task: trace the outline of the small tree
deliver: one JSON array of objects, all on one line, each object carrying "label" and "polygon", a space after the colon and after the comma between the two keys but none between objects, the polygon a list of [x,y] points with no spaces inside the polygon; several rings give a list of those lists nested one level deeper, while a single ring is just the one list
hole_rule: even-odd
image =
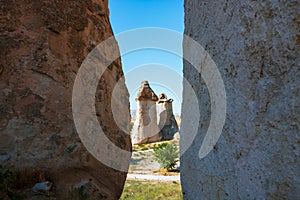
[{"label": "small tree", "polygon": [[154,154],[155,158],[161,166],[161,167],[166,169],[169,171],[173,170],[176,164],[176,163],[179,159],[179,150],[176,144],[172,143],[168,144],[167,143],[163,143],[157,147],[154,148]]}]

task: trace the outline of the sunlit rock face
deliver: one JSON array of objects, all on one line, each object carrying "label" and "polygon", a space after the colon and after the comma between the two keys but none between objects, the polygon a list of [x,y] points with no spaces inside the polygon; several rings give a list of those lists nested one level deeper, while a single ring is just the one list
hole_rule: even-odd
[{"label": "sunlit rock face", "polygon": [[142,81],[140,89],[136,98],[137,106],[136,120],[135,121],[133,126],[131,138],[132,138],[132,143],[135,144],[139,144],[149,142],[153,142],[158,141],[160,140],[159,135],[159,130],[157,125],[157,121],[156,102],[158,99],[157,95],[154,92],[151,88],[148,82],[149,81]]},{"label": "sunlit rock face", "polygon": [[[209,1],[185,0],[185,34],[191,37],[207,50],[219,69],[225,85],[227,100],[227,112],[225,124],[221,136],[211,152],[204,159],[199,159],[198,153],[211,119],[211,100],[205,83],[195,69],[185,61],[183,74],[195,91],[199,101],[200,115],[199,126],[197,135],[190,147],[181,157],[181,181],[184,198],[192,200],[197,199],[300,199],[299,149],[300,133],[299,128],[300,106],[299,33],[299,24],[298,20],[299,6],[299,1],[282,1],[272,0],[262,1]],[[183,131],[191,125],[192,121],[187,110],[191,110],[185,87],[183,94],[183,100],[181,129],[181,144],[188,133]],[[184,44],[184,53],[186,57],[189,52],[188,47]],[[197,56],[195,51],[191,55]]]},{"label": "sunlit rock face", "polygon": [[[92,181],[94,196],[100,199],[118,199],[122,191],[124,182],[126,178],[126,173],[115,170],[101,163],[92,156],[81,143],[74,125],[72,113],[72,94],[73,84],[78,70],[82,62],[90,51],[99,43],[112,35],[112,31],[109,21],[107,1],[97,0],[71,1],[51,0],[42,0],[38,1],[0,1],[0,8],[1,17],[0,36],[0,164],[13,170],[27,171],[21,174],[29,181],[38,182],[41,177],[48,179],[54,183],[59,200],[61,194],[67,194],[70,188],[83,181]],[[130,136],[116,126],[111,110],[111,94],[115,84],[123,75],[120,59],[116,59],[108,68],[101,79],[95,95],[97,116],[105,134],[114,144],[125,150],[131,150]],[[119,116],[123,124],[129,124],[130,118],[128,96],[125,84],[121,82],[123,89],[123,99],[124,105],[120,107]],[[120,51],[116,47],[114,51]],[[32,187],[34,183],[28,183]]]}]

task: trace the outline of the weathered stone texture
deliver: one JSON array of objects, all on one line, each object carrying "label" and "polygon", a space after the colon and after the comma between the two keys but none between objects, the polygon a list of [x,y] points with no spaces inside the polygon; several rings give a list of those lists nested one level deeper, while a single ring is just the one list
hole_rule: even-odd
[{"label": "weathered stone texture", "polygon": [[173,99],[168,99],[167,95],[163,93],[159,95],[158,106],[158,126],[160,130],[160,134],[159,132],[161,142],[162,141],[165,140],[172,140],[174,137],[175,133],[178,133],[179,129],[178,130],[178,125],[174,116],[173,111],[173,107],[172,105]]},{"label": "weathered stone texture", "polygon": [[141,86],[136,98],[137,104],[137,116],[133,126],[132,132],[132,136],[131,136],[133,145],[134,144],[139,144],[148,142],[152,142],[159,141],[159,129],[157,125],[157,121],[156,102],[158,99],[157,95],[154,92],[151,88],[148,82],[149,81],[142,81]]},{"label": "weathered stone texture", "polygon": [[[193,67],[188,63],[184,62],[184,76],[194,88],[199,100],[200,110],[200,118],[198,134],[190,147],[181,158],[181,174],[184,198],[187,199],[300,199],[300,176],[299,172],[300,166],[299,158],[300,154],[300,90],[299,47],[300,43],[299,22],[299,2],[295,0],[287,1],[270,0],[264,1],[209,1],[185,0],[185,34],[191,37],[202,45],[208,52],[218,66],[224,81],[227,98],[227,115],[224,129],[220,138],[213,150],[208,156],[200,160],[198,156],[199,149],[209,124],[210,116],[210,98],[204,82]],[[181,135],[188,134],[184,132],[184,127],[190,124],[189,113],[184,112],[190,106],[186,103],[188,97],[184,96],[183,102]],[[184,54],[189,50],[184,46]]]},{"label": "weathered stone texture", "polygon": [[[74,1],[48,0],[17,1],[7,0],[0,0],[0,7],[0,100],[0,164],[21,170],[31,168],[49,176],[54,183],[57,189],[66,193],[71,186],[84,180],[92,179],[92,183],[96,186],[99,198],[117,199],[121,193],[126,176],[126,172],[119,172],[102,164],[90,155],[80,141],[75,129],[72,116],[72,88],[76,74],[83,60],[90,51],[99,43],[113,34],[108,17],[107,1],[97,0]],[[114,122],[110,107],[111,93],[115,83],[123,75],[120,60],[116,60],[109,68],[101,80],[96,94],[97,114],[107,136],[117,145],[127,150],[131,150],[130,137],[119,129]],[[124,110],[119,113],[124,121],[129,125],[129,104],[127,100]],[[128,92],[124,91],[126,97],[128,100]],[[36,177],[32,177],[33,182]]]}]

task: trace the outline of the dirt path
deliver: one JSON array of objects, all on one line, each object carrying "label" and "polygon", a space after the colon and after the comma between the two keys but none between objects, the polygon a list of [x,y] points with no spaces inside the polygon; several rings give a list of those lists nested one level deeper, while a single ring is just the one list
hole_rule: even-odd
[{"label": "dirt path", "polygon": [[144,180],[171,181],[180,181],[180,174],[178,173],[168,173],[168,175],[163,175],[163,174],[159,172],[161,167],[159,163],[155,160],[154,155],[153,146],[159,144],[157,143],[153,143],[151,144],[143,145],[139,146],[135,145],[133,148],[133,151],[131,160],[129,170],[127,177],[129,179]]},{"label": "dirt path", "polygon": [[147,149],[149,150],[138,150],[132,153],[132,156],[130,164],[129,173],[140,174],[153,174],[153,171],[156,171],[160,169],[160,164],[154,159],[153,150],[151,149]]},{"label": "dirt path", "polygon": [[157,175],[141,174],[127,174],[127,179],[132,180],[136,180],[136,179],[140,180],[163,181],[180,181],[180,175],[174,176],[167,176]]}]

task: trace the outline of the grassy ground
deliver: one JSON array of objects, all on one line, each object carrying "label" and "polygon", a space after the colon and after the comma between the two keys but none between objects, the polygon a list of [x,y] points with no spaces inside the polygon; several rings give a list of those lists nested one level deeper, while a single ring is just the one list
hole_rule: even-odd
[{"label": "grassy ground", "polygon": [[175,181],[171,182],[148,181],[146,181],[127,180],[121,197],[120,200],[149,200],[147,199],[156,200],[162,199],[165,200],[183,200],[181,190],[180,183]]},{"label": "grassy ground", "polygon": [[133,149],[132,147],[133,152],[137,151],[141,151],[155,148],[157,146],[160,144],[167,143],[167,144],[171,143],[175,143],[178,147],[179,145],[179,140],[172,140],[168,141],[165,141],[150,143],[143,144],[133,145]]}]

